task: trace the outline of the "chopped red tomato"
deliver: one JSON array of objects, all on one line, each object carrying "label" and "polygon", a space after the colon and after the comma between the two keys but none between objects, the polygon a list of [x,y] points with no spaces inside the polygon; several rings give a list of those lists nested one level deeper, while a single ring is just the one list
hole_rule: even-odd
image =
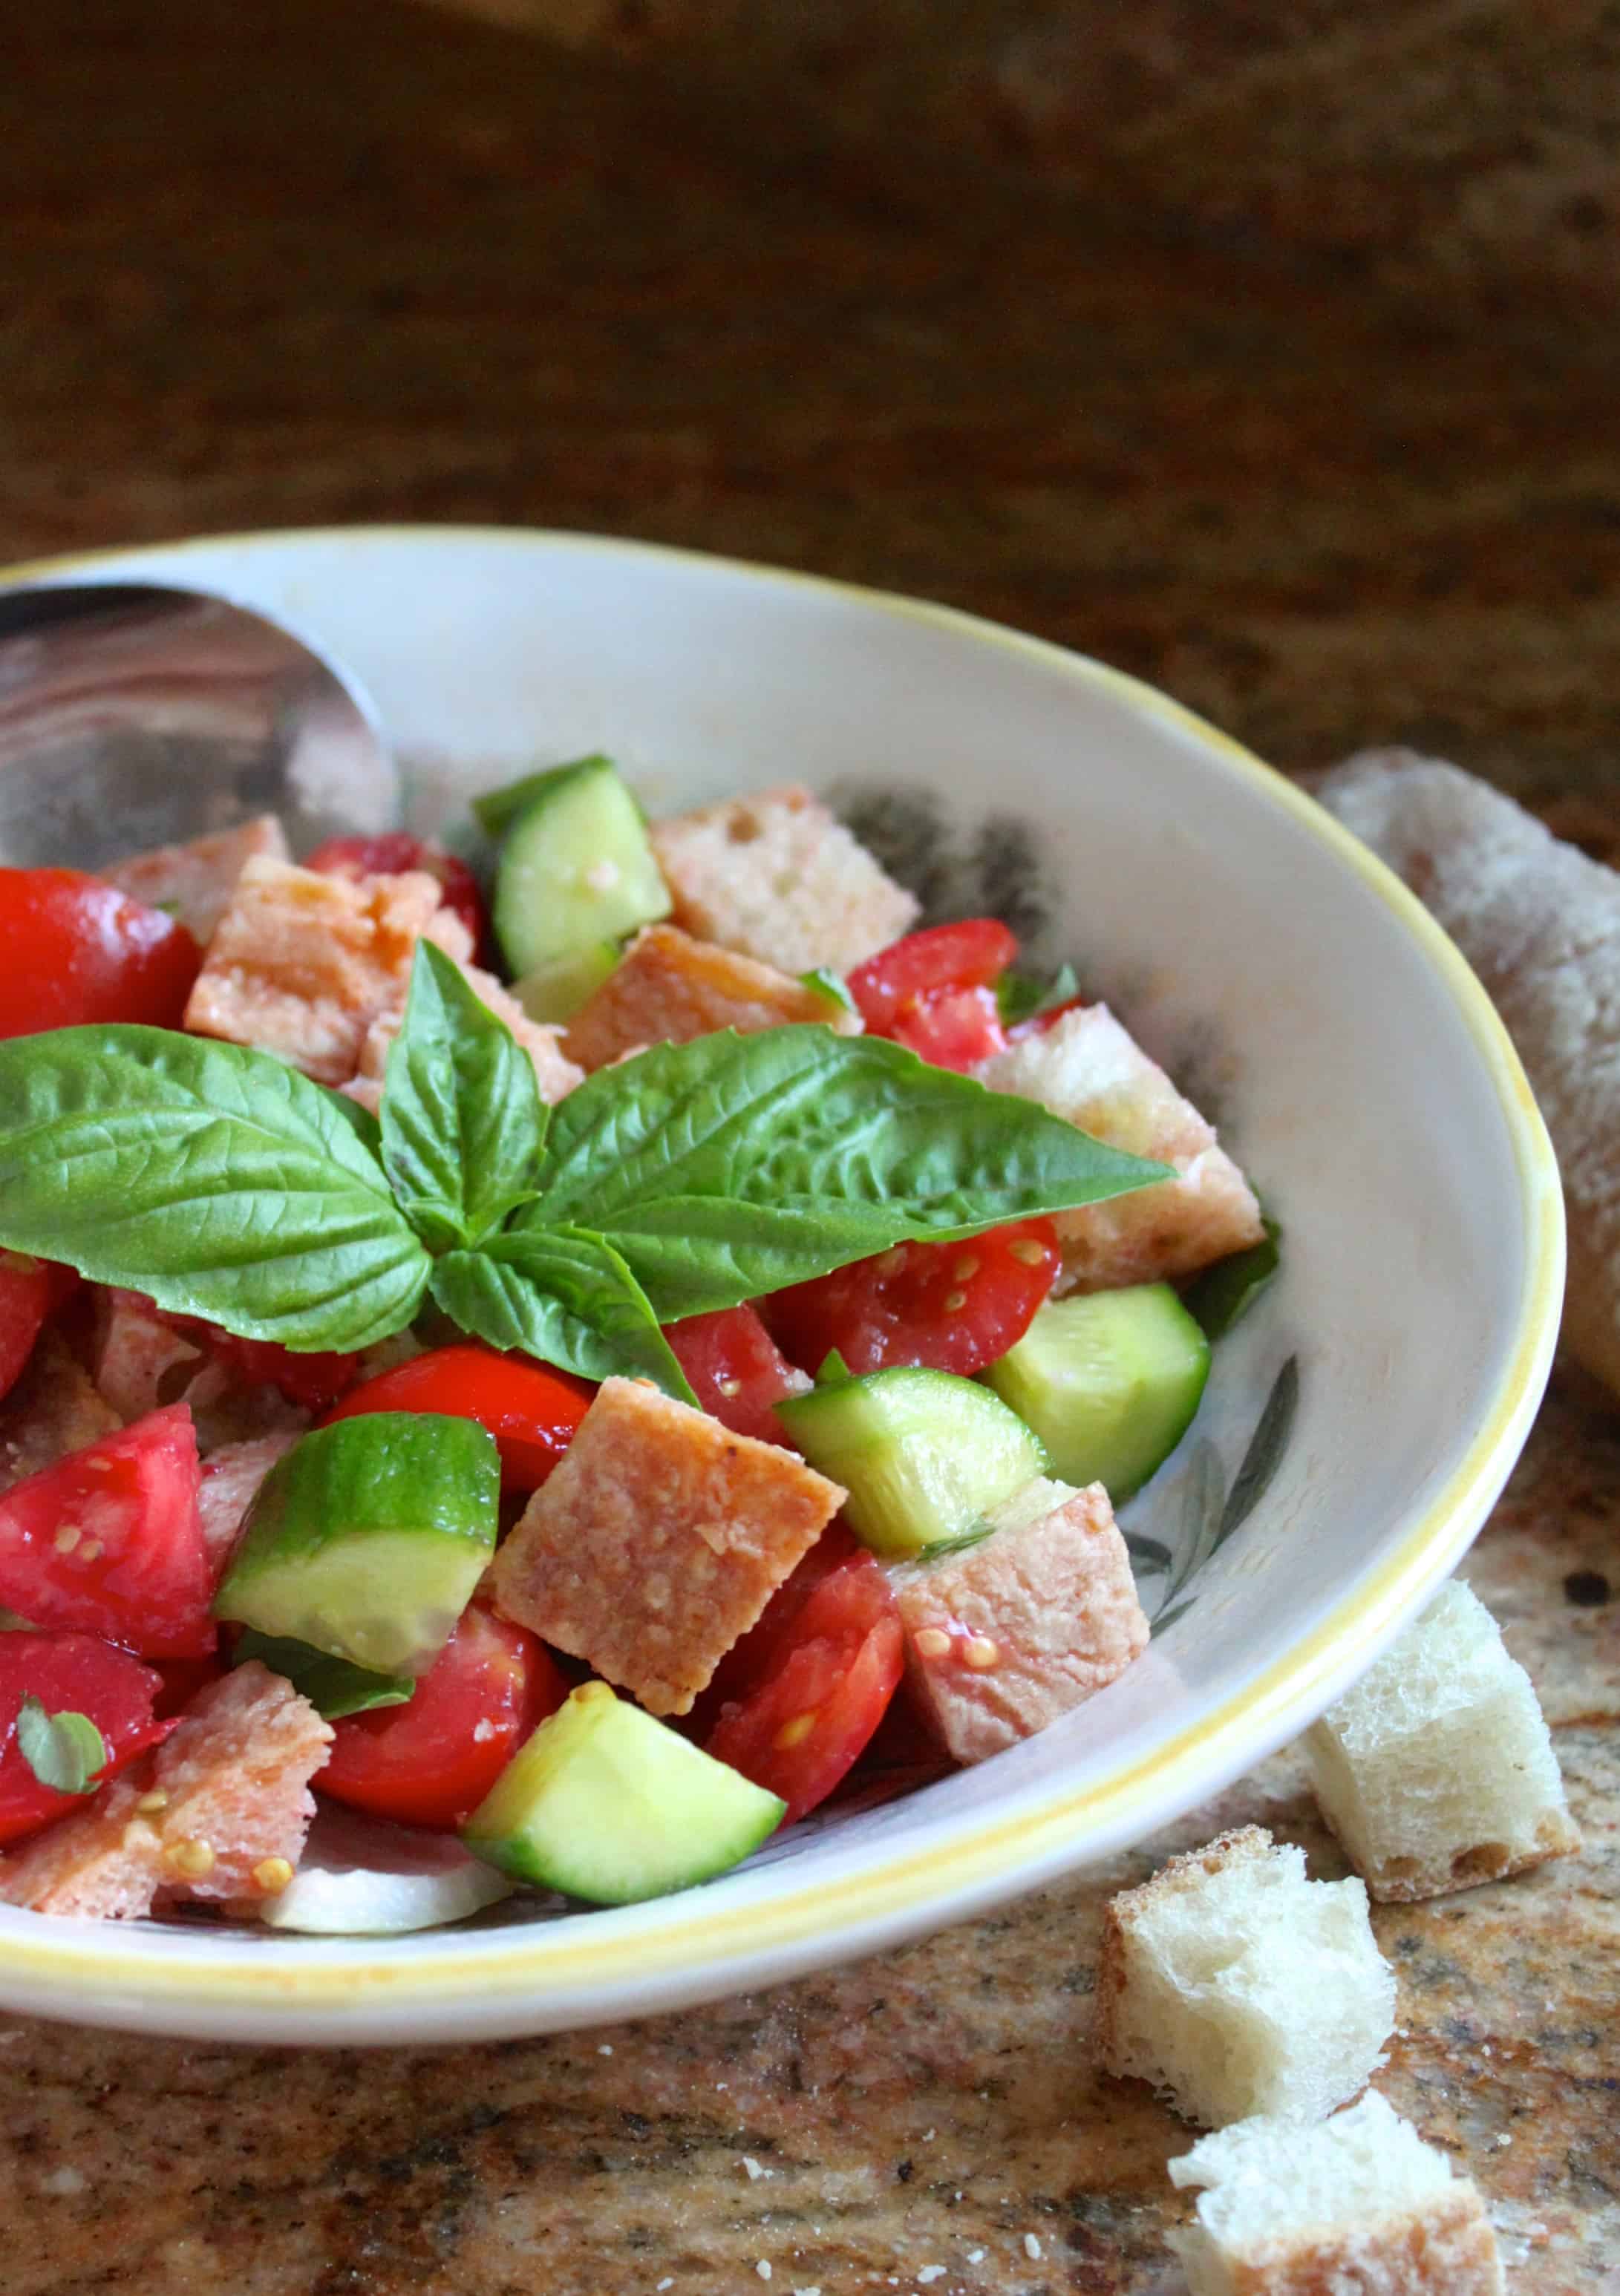
[{"label": "chopped red tomato", "polygon": [[724,1703],[703,1743],[706,1751],[787,1802],[784,1823],[793,1823],[824,1800],[843,1779],[878,1727],[903,1672],[903,1638],[893,1595],[883,1569],[870,1555],[859,1554],[835,1565],[756,1651],[761,1669],[751,1684]]},{"label": "chopped red tomato", "polygon": [[884,1253],[780,1292],[759,1303],[766,1324],[791,1360],[814,1373],[835,1349],[856,1375],[898,1365],[920,1365],[971,1376],[1000,1357],[1021,1338],[1051,1287],[1060,1262],[1056,1231],[1050,1219],[1036,1218],[994,1229],[961,1243],[903,1243]]},{"label": "chopped red tomato", "polygon": [[153,1704],[161,1685],[159,1675],[127,1652],[86,1633],[0,1633],[0,1843],[10,1843],[84,1806],[82,1798],[41,1785],[16,1739],[16,1722],[24,1699],[34,1696],[51,1716],[65,1711],[84,1714],[100,1732],[109,1758],[95,1777],[103,1784],[168,1734],[173,1721],[153,1721]]},{"label": "chopped red tomato", "polygon": [[563,1704],[569,1685],[537,1636],[475,1603],[464,1613],[448,1642],[406,1704],[344,1718],[334,1723],[332,1754],[316,1781],[320,1790],[349,1806],[403,1823],[447,1827],[457,1826],[484,1798],[507,1762],[539,1724]]},{"label": "chopped red tomato", "polygon": [[782,1445],[787,1439],[771,1407],[777,1400],[803,1390],[803,1381],[779,1351],[754,1308],[744,1306],[691,1317],[664,1328],[664,1333],[703,1409],[737,1434]]},{"label": "chopped red tomato", "polygon": [[463,861],[435,842],[424,840],[403,831],[368,836],[340,836],[325,840],[309,855],[304,865],[315,871],[358,879],[363,876],[422,871],[437,877],[442,890],[442,905],[459,916],[473,936],[475,955],[484,952],[489,930],[483,901],[472,872]]},{"label": "chopped red tomato", "polygon": [[850,973],[846,984],[869,1030],[900,1043],[934,1064],[964,1071],[1004,1047],[1006,1039],[992,986],[1017,955],[1016,937],[995,919],[981,918],[925,930],[893,943]]},{"label": "chopped red tomato", "polygon": [[0,1252],[0,1398],[9,1392],[26,1365],[40,1331],[59,1294],[60,1272],[51,1263],[7,1252]]},{"label": "chopped red tomato", "polygon": [[1068,1014],[1083,1009],[1085,1000],[1078,996],[1063,1003],[1034,1014],[1009,1028],[1007,1032],[1007,1041],[1011,1043],[1045,1035]]},{"label": "chopped red tomato", "polygon": [[526,1359],[466,1342],[433,1349],[368,1381],[347,1393],[322,1423],[373,1412],[410,1411],[469,1417],[486,1428],[495,1439],[501,1456],[503,1485],[508,1491],[530,1492],[546,1480],[572,1440],[595,1391],[587,1382]]},{"label": "chopped red tomato", "polygon": [[0,869],[0,1039],[81,1023],[132,1022],[178,1029],[202,957],[197,943],[181,923],[92,876],[71,869]]},{"label": "chopped red tomato", "polygon": [[211,1349],[247,1385],[274,1387],[289,1401],[317,1414],[328,1408],[354,1384],[358,1359],[354,1354],[333,1351],[297,1352],[275,1342],[243,1339],[210,1324],[199,1326]]},{"label": "chopped red tomato", "polygon": [[197,1509],[201,1472],[190,1410],[177,1404],[154,1412],[18,1483],[0,1497],[0,1603],[43,1628],[93,1633],[149,1658],[202,1655],[215,1645],[215,1628],[209,1612],[216,1578]]}]

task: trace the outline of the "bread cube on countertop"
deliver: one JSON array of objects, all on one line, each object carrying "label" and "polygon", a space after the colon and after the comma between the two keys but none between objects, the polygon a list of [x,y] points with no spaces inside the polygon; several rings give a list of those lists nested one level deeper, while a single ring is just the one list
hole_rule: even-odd
[{"label": "bread cube on countertop", "polygon": [[1366,1888],[1356,1879],[1319,1883],[1306,1878],[1303,1851],[1249,1826],[1173,1859],[1147,1883],[1116,1896],[1106,1907],[1098,1979],[1097,2052],[1107,2070],[1151,2081],[1184,2118],[1213,2128],[1261,2114],[1298,2120],[1316,2120],[1358,2094],[1378,2066],[1394,2021],[1395,1980],[1371,1935]]},{"label": "bread cube on countertop", "polygon": [[650,840],[674,902],[673,922],[690,934],[795,974],[820,967],[846,972],[909,931],[919,914],[916,898],[894,882],[826,806],[802,787],[785,786],[727,801],[652,824]]},{"label": "bread cube on countertop", "polygon": [[1501,2296],[1504,2284],[1495,2238],[1478,2189],[1375,2093],[1314,2128],[1264,2118],[1247,2120],[1208,2136],[1168,2166],[1178,2187],[1203,2187],[1194,2226],[1167,2235],[1186,2267],[1189,2296]]},{"label": "bread cube on countertop", "polygon": [[1218,1143],[1215,1132],[1103,1004],[1067,1011],[1046,1032],[1023,1039],[981,1063],[974,1073],[984,1085],[1037,1103],[1112,1147],[1173,1165],[1177,1177],[1121,1197],[1057,1214],[1056,1223],[1064,1259],[1057,1292],[1106,1290],[1182,1277],[1261,1240],[1263,1231],[1259,1205],[1241,1170]]},{"label": "bread cube on countertop", "polygon": [[1304,1734],[1314,1791],[1324,1816],[1375,1898],[1395,1901],[1423,1898],[1501,1879],[1580,1848],[1581,1836],[1569,1815],[1550,1736],[1528,1675],[1508,1653],[1495,1620],[1466,1584],[1449,1582],[1352,1690]]},{"label": "bread cube on countertop", "polygon": [[784,1447],[735,1434],[708,1414],[663,1395],[648,1381],[604,1380],[561,1461],[498,1552],[488,1577],[503,1612],[629,1692],[655,1715],[686,1714],[728,1650],[751,1625],[843,1503],[846,1494]]},{"label": "bread cube on countertop", "polygon": [[1033,1734],[1115,1679],[1147,1644],[1149,1628],[1137,1596],[1124,1542],[1101,1484],[1081,1490],[1041,1480],[1019,1495],[1015,1513],[1004,1509],[994,1530],[980,1543],[932,1562],[925,1556],[891,1570],[905,1638],[907,1673],[911,1693],[953,1758],[963,1764],[976,1762]]}]

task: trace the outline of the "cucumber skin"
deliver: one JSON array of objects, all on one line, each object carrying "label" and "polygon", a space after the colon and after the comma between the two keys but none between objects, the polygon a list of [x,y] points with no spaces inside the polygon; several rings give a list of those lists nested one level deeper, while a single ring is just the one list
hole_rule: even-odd
[{"label": "cucumber skin", "polygon": [[472,800],[471,811],[486,834],[498,839],[538,798],[549,795],[564,782],[586,771],[612,766],[613,761],[605,753],[596,752],[536,771]]},{"label": "cucumber skin", "polygon": [[[598,1904],[631,1904],[697,1885],[731,1869],[777,1831],[786,1806],[637,1708],[615,1697],[604,1683],[583,1684],[532,1734],[461,1829],[461,1841],[473,1854],[515,1879]],[[684,1822],[682,1833],[651,1866],[646,1859],[659,1825]],[[589,1845],[602,1833],[611,1838],[616,1814],[621,1828],[611,1858],[592,1857]],[[719,1804],[723,1826],[705,1833],[704,1804]],[[616,1791],[622,1805],[615,1815],[611,1804]]]}]

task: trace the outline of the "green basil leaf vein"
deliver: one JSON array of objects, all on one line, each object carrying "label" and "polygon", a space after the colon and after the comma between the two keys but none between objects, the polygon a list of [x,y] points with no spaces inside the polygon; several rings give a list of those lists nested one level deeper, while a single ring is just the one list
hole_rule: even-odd
[{"label": "green basil leaf vein", "polygon": [[95,1792],[97,1775],[106,1765],[109,1752],[96,1724],[81,1712],[69,1710],[50,1715],[38,1697],[29,1694],[22,1700],[15,1721],[17,1746],[40,1784],[59,1792],[79,1796]]},{"label": "green basil leaf vein", "polygon": [[544,1193],[515,1215],[514,1229],[526,1234],[554,1225],[588,1229],[618,1250],[663,1322],[738,1304],[913,1239],[953,1241],[1007,1222],[1096,1202],[1171,1177],[1169,1168],[1106,1147],[1039,1106],[925,1063],[906,1049],[876,1037],[843,1037],[811,1023],[741,1036],[731,1030],[651,1050],[589,1078],[553,1110]]},{"label": "green basil leaf vein", "polygon": [[416,1683],[413,1677],[391,1676],[365,1669],[343,1658],[317,1650],[297,1638],[269,1636],[250,1627],[241,1632],[231,1655],[233,1666],[256,1660],[292,1685],[327,1721],[409,1702]]},{"label": "green basil leaf vein", "polygon": [[66,1262],[92,1280],[141,1288],[164,1308],[203,1316],[242,1336],[275,1340],[296,1349],[358,1349],[407,1325],[427,1284],[429,1256],[394,1202],[360,1111],[268,1054],[145,1027],[105,1024],[62,1029],[0,1043],[0,1245]]},{"label": "green basil leaf vein", "polygon": [[650,1378],[666,1393],[692,1405],[697,1401],[644,1292],[621,1255],[600,1237],[569,1227],[507,1234],[478,1250],[448,1252],[434,1266],[432,1289],[435,1300],[456,1323],[498,1349],[517,1349],[594,1381],[614,1375]]},{"label": "green basil leaf vein", "polygon": [[548,1113],[540,1099],[532,1062],[506,1026],[481,1001],[457,966],[438,947],[424,939],[416,945],[405,1017],[388,1054],[380,1119],[382,1162],[401,1212],[432,1250],[476,1244],[536,1192]]}]

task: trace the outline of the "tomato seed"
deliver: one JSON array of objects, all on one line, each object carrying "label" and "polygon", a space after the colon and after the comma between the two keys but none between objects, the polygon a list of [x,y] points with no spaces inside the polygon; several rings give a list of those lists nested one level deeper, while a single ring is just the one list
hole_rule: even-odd
[{"label": "tomato seed", "polygon": [[814,1729],[818,1718],[816,1710],[812,1710],[792,1718],[777,1732],[772,1742],[775,1749],[783,1751],[790,1751],[803,1742]]},{"label": "tomato seed", "polygon": [[948,1313],[958,1313],[966,1305],[967,1296],[965,1291],[957,1290],[951,1292],[945,1296],[942,1304],[944,1311]]},{"label": "tomato seed", "polygon": [[950,1636],[944,1631],[935,1628],[926,1628],[918,1632],[914,1638],[914,1647],[917,1655],[925,1660],[935,1660],[948,1656],[951,1647]]},{"label": "tomato seed", "polygon": [[999,1645],[988,1637],[974,1636],[968,1640],[962,1652],[963,1661],[969,1669],[979,1671],[987,1670],[996,1665],[1000,1655]]},{"label": "tomato seed", "polygon": [[956,1282],[962,1284],[968,1283],[979,1272],[980,1261],[975,1256],[968,1255],[958,1260],[951,1272]]},{"label": "tomato seed", "polygon": [[1041,1264],[1047,1257],[1045,1248],[1032,1237],[1016,1238],[1007,1247],[1010,1255],[1023,1265],[1032,1267]]}]

